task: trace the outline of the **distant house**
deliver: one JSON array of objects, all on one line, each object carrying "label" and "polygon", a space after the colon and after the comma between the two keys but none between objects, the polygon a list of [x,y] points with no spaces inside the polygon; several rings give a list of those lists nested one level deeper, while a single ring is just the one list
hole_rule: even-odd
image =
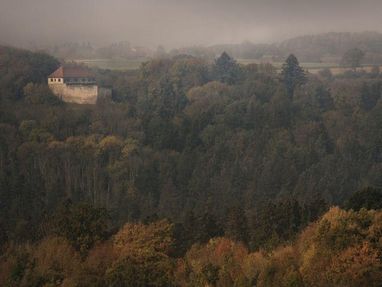
[{"label": "distant house", "polygon": [[100,89],[97,85],[95,77],[88,68],[76,65],[64,65],[59,68],[48,77],[48,84],[53,93],[65,102],[81,104],[95,104],[100,94],[111,94],[110,89]]}]

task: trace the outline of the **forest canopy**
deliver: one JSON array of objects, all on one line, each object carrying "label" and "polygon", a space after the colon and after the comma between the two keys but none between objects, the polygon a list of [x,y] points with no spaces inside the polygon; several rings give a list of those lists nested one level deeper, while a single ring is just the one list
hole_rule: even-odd
[{"label": "forest canopy", "polygon": [[[282,74],[269,64],[239,65],[227,52],[213,62],[190,56],[158,59],[144,63],[138,71],[95,70],[98,82],[113,88],[113,99],[102,99],[94,106],[63,103],[52,95],[46,84],[46,78],[60,63],[54,58],[45,54],[0,47],[0,247],[4,251],[0,259],[0,285],[9,286],[124,286],[254,286],[361,286],[366,282],[380,282],[381,272],[380,212],[366,209],[379,209],[382,167],[382,78],[380,74],[351,71],[337,76],[323,73],[312,75],[303,71],[295,57],[290,57]],[[323,273],[315,273],[318,267]]]}]

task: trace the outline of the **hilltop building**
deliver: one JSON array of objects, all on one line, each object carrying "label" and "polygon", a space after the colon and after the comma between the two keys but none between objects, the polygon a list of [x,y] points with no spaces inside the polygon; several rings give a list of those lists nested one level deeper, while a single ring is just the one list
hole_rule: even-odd
[{"label": "hilltop building", "polygon": [[96,104],[97,100],[101,94],[106,95],[111,95],[111,89],[98,88],[95,77],[87,67],[70,65],[66,66],[64,65],[59,68],[48,77],[48,84],[53,93],[65,102],[81,104]]}]

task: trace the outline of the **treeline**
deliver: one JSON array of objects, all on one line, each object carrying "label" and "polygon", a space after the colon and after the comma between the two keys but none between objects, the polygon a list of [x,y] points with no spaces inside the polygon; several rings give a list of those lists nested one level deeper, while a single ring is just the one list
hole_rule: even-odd
[{"label": "treeline", "polygon": [[83,287],[124,286],[144,287],[155,286],[242,286],[310,286],[314,287],[339,286],[379,286],[382,279],[382,247],[380,237],[382,230],[382,212],[373,210],[346,211],[336,207],[332,208],[318,220],[303,230],[294,241],[270,250],[261,249],[251,252],[244,243],[225,237],[215,237],[204,243],[197,243],[187,250],[184,256],[176,258],[174,254],[177,242],[173,224],[165,220],[156,221],[149,223],[129,223],[120,228],[113,236],[108,235],[107,226],[108,215],[101,209],[95,209],[85,205],[73,205],[68,203],[43,225],[45,234],[43,238],[32,243],[16,244],[11,243],[3,247],[0,259],[0,286],[79,286]]}]

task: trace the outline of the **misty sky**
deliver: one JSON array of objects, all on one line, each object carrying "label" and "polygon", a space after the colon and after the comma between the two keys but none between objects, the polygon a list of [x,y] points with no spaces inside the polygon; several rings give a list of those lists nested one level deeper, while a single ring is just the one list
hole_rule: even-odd
[{"label": "misty sky", "polygon": [[168,48],[192,45],[208,45],[220,43],[239,43],[244,41],[261,42],[272,42],[303,34],[336,31],[363,31],[367,30],[382,31],[382,0],[186,0],[30,0],[0,0],[0,42],[19,46],[52,44],[70,41],[89,42],[103,44],[118,41],[128,41],[135,45],[143,45],[153,47],[161,44]]}]

